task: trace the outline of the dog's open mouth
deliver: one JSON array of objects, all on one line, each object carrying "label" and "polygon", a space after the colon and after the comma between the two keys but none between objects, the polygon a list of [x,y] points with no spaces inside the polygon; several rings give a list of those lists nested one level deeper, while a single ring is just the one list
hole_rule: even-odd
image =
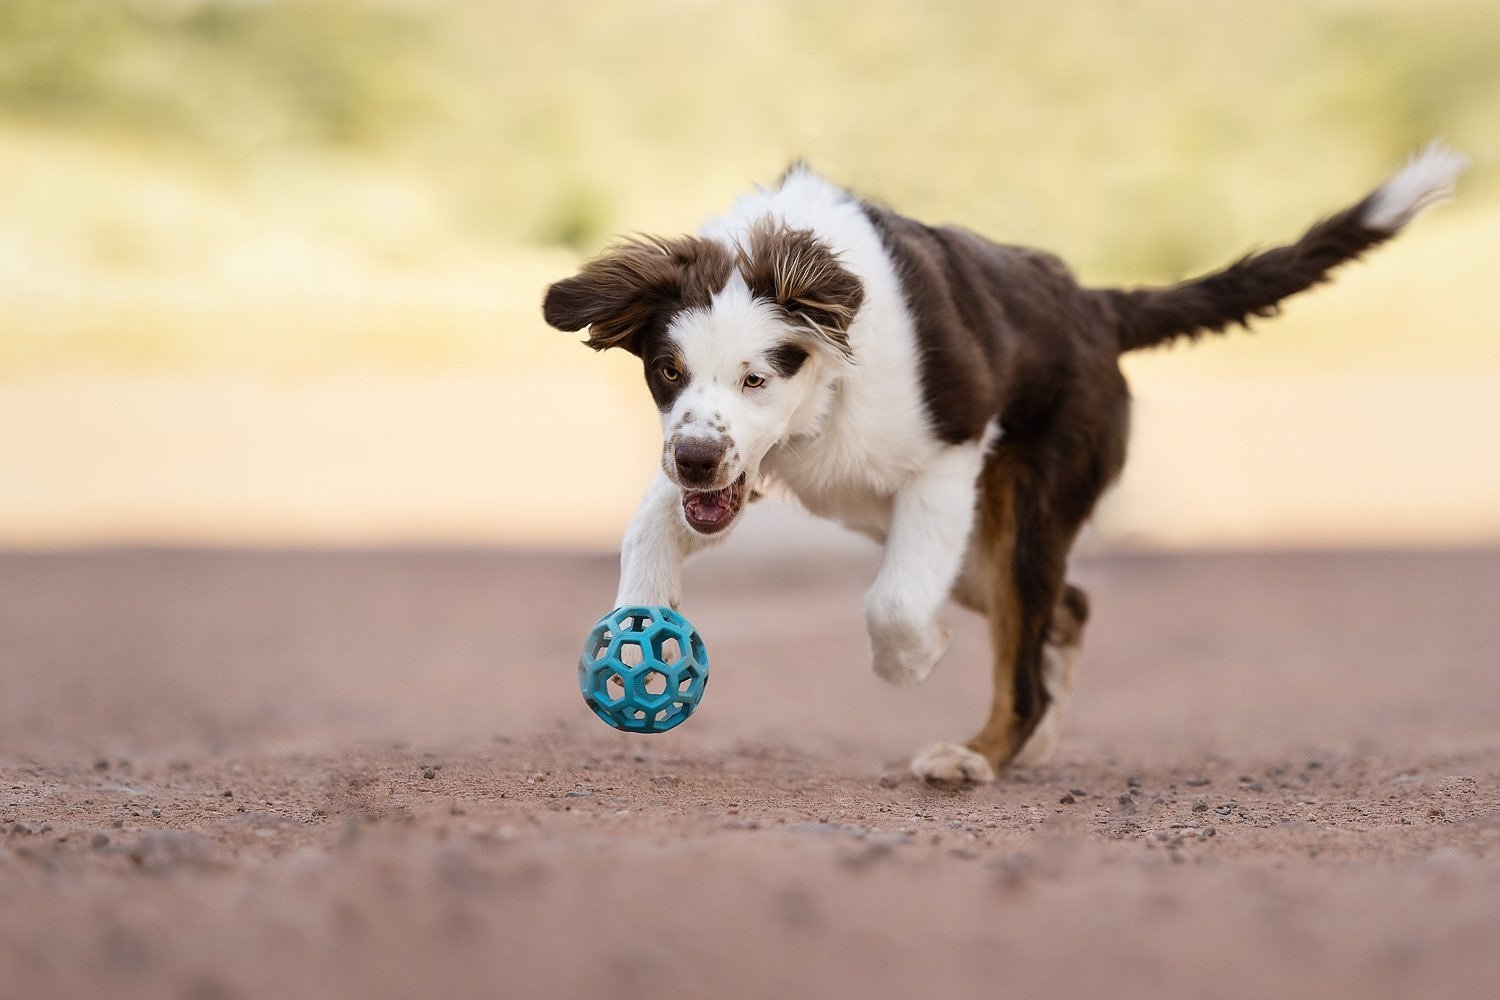
[{"label": "dog's open mouth", "polygon": [[743,507],[746,476],[742,473],[736,480],[723,489],[711,491],[684,490],[682,498],[683,510],[688,524],[697,531],[704,534],[712,534],[723,530],[729,526]]}]

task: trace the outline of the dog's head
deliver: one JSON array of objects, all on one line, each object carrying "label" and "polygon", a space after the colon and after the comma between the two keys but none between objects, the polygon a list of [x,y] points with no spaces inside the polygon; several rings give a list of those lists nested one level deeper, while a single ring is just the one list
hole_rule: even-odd
[{"label": "dog's head", "polygon": [[631,240],[619,243],[585,265],[578,275],[553,284],[546,293],[543,313],[549,325],[568,332],[589,328],[587,344],[597,350],[620,347],[642,359],[647,385],[660,412],[663,430],[662,466],[682,492],[682,514],[689,527],[702,534],[714,534],[730,527],[757,481],[762,460],[775,444],[814,429],[827,404],[825,386],[853,359],[847,332],[864,296],[860,280],[840,265],[834,252],[810,232],[762,222],[734,246],[694,237]]}]

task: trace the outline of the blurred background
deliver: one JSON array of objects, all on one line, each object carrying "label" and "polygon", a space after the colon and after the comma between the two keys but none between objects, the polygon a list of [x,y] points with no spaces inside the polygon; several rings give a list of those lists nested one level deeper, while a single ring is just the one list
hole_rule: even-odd
[{"label": "blurred background", "polygon": [[[541,291],[622,231],[686,232],[798,156],[857,191],[928,221],[958,221],[996,239],[1051,248],[1091,284],[1170,282],[1296,235],[1313,219],[1358,199],[1425,141],[1440,136],[1474,157],[1459,198],[1251,335],[1128,359],[1138,404],[1131,467],[1096,519],[1095,546],[1469,546],[1500,541],[1500,301],[1491,272],[1499,224],[1500,8],[1489,0],[1263,0],[1257,4],[1102,0],[1061,4],[651,0],[635,3],[448,0],[7,0],[0,2],[0,546],[48,548],[98,544],[323,545],[460,544],[610,549],[654,467],[656,422],[632,358],[592,353],[540,321]],[[748,518],[744,533],[781,531],[775,509]]]}]

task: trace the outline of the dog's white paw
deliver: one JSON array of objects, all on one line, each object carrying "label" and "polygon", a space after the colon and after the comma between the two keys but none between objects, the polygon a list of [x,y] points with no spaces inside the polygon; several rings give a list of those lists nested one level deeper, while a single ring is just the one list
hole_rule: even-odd
[{"label": "dog's white paw", "polygon": [[873,669],[878,676],[895,685],[908,686],[925,680],[948,648],[950,633],[948,629],[935,623],[920,627],[893,627],[889,625],[872,623],[870,628],[873,656]]},{"label": "dog's white paw", "polygon": [[996,779],[995,771],[988,761],[981,755],[963,746],[946,742],[937,744],[920,753],[911,763],[911,772],[922,781],[954,785],[988,783]]}]

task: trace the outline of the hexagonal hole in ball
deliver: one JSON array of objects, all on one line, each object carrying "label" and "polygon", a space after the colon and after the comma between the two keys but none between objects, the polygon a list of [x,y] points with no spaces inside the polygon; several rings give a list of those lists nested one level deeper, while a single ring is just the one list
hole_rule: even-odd
[{"label": "hexagonal hole in ball", "polygon": [[636,666],[644,661],[645,656],[641,643],[631,640],[623,640],[618,643],[617,656],[622,664],[631,667]]},{"label": "hexagonal hole in ball", "polygon": [[651,646],[656,658],[663,664],[669,666],[676,664],[682,657],[683,653],[681,643],[675,635],[659,633],[652,638]]},{"label": "hexagonal hole in ball", "polygon": [[594,643],[590,648],[589,657],[591,661],[596,662],[604,657],[608,654],[611,641],[613,637],[612,633],[605,631]]},{"label": "hexagonal hole in ball", "polygon": [[625,693],[625,685],[624,680],[619,673],[610,673],[601,687],[600,694],[610,705],[617,705],[623,700]]}]

